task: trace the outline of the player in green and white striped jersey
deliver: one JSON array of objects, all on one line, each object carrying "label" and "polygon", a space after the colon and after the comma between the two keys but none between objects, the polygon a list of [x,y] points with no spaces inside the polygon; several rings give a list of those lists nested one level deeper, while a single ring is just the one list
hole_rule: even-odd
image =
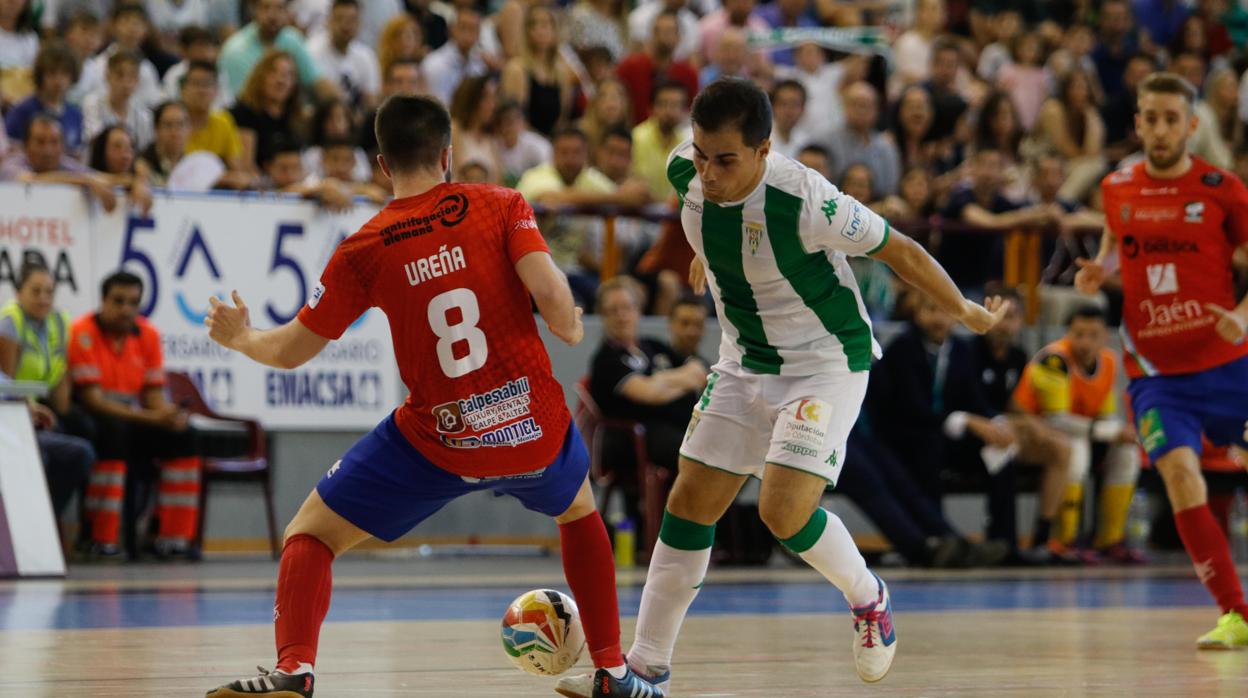
[{"label": "player in green and white striped jersey", "polygon": [[[690,276],[709,283],[723,331],[719,358],[691,418],[642,599],[635,641],[628,655],[630,666],[666,690],[672,653],[678,631],[708,567],[715,525],[750,475],[761,479],[759,514],[775,536],[832,582],[845,595],[855,619],[854,653],[859,676],[870,683],[882,679],[890,667],[897,643],[886,585],[868,569],[841,520],[818,506],[826,486],[835,482],[845,461],[845,441],[861,409],[871,362],[880,353],[846,256],[871,255],[978,333],[986,332],[1006,314],[1006,302],[989,298],[986,307],[965,299],[946,273],[923,248],[814,171],[770,150],[771,109],[766,94],[751,82],[723,78],[706,87],[693,103],[693,138],[677,147],[668,160],[668,177],[681,198],[683,229],[697,256]],[[556,690],[569,697],[589,696],[587,676],[562,680]]]}]

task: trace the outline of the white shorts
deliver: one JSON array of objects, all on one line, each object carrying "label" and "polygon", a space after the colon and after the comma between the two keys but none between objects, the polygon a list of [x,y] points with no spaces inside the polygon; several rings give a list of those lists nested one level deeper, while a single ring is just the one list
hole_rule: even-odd
[{"label": "white shorts", "polygon": [[721,360],[712,370],[707,387],[694,409],[680,452],[682,456],[704,465],[739,475],[751,475],[761,479],[767,462],[811,473],[835,485],[844,462],[847,438],[858,417],[868,384],[868,372],[794,376],[753,374],[734,362]]}]

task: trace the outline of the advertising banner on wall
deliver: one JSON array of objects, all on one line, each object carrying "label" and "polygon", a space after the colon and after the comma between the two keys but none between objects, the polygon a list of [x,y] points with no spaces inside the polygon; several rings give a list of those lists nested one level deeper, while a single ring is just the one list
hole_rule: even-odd
[{"label": "advertising banner on wall", "polygon": [[85,312],[94,307],[98,293],[96,278],[92,270],[91,227],[93,222],[92,209],[96,205],[79,188],[64,186],[5,184],[0,192],[0,300],[12,299],[20,269],[25,259],[43,262],[52,272],[57,284],[57,305],[73,315]]}]

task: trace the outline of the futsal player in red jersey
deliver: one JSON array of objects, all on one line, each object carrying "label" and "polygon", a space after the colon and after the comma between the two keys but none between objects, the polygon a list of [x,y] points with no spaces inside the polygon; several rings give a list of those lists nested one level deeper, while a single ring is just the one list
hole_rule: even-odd
[{"label": "futsal player in red jersey", "polygon": [[379,109],[375,126],[381,151],[380,165],[393,182],[396,199],[338,247],[307,304],[292,322],[265,332],[248,326],[248,309],[235,291],[233,306],[214,300],[206,323],[214,340],[263,364],[288,370],[308,362],[370,307],[380,307],[388,317],[401,377],[411,393],[405,403],[348,451],[319,482],[287,528],[275,599],[277,670],[233,682],[207,693],[213,698],[262,696],[304,698],[312,695],[319,630],[330,604],[332,559],[371,536],[392,542],[459,495],[485,489],[513,495],[527,508],[552,516],[558,522],[566,578],[579,607],[596,672],[594,695],[663,698],[661,692],[626,668],[621,648],[612,549],[588,483],[588,455],[566,407],[531,310],[530,296],[553,334],[572,346],[581,340],[584,330],[565,277],[554,264],[528,204],[517,192],[495,186],[445,183],[451,156],[449,115],[437,101],[420,96],[393,96]]},{"label": "futsal player in red jersey", "polygon": [[1197,640],[1198,647],[1209,649],[1248,647],[1248,608],[1225,535],[1210,510],[1200,464],[1202,431],[1214,445],[1248,445],[1248,300],[1237,301],[1233,292],[1231,259],[1237,247],[1248,245],[1248,189],[1236,176],[1188,154],[1186,142],[1196,130],[1195,89],[1176,74],[1160,73],[1149,76],[1139,87],[1136,126],[1147,156],[1146,161],[1110,174],[1102,182],[1106,227],[1096,261],[1081,260],[1075,284],[1084,293],[1095,293],[1105,279],[1114,251],[1119,261],[1124,296],[1123,325],[1124,364],[1130,379],[1128,387],[1139,438],[1166,486],[1179,534],[1200,578],[1224,612],[1215,628]]}]

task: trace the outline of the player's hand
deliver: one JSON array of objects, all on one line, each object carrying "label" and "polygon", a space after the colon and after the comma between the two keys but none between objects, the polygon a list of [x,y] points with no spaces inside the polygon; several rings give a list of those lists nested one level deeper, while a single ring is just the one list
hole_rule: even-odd
[{"label": "player's hand", "polygon": [[1010,310],[1010,301],[996,296],[986,299],[984,306],[969,300],[964,301],[963,313],[959,319],[968,329],[978,334],[983,334],[997,325]]},{"label": "player's hand", "polygon": [[235,349],[238,341],[250,327],[249,320],[249,310],[237,290],[232,291],[233,306],[223,302],[215,297],[210,297],[209,302],[211,307],[204,321],[209,330],[209,337],[226,348]]},{"label": "player's hand", "polygon": [[569,346],[574,346],[582,340],[584,335],[584,328],[582,319],[583,311],[581,307],[574,307],[574,322],[572,327],[569,331],[563,332],[558,331],[553,326],[547,325],[553,334]]},{"label": "player's hand", "polygon": [[1086,295],[1094,295],[1098,293],[1107,276],[1103,263],[1083,258],[1076,258],[1075,263],[1079,268],[1075,276],[1074,285],[1078,291]]},{"label": "player's hand", "polygon": [[1228,310],[1212,303],[1206,303],[1204,307],[1218,318],[1215,328],[1219,335],[1228,342],[1235,344],[1242,342],[1248,335],[1248,322],[1234,311]]},{"label": "player's hand", "polygon": [[705,268],[699,259],[695,257],[690,264],[689,275],[688,279],[690,286],[695,293],[699,295],[703,294],[706,289],[706,279]]}]

